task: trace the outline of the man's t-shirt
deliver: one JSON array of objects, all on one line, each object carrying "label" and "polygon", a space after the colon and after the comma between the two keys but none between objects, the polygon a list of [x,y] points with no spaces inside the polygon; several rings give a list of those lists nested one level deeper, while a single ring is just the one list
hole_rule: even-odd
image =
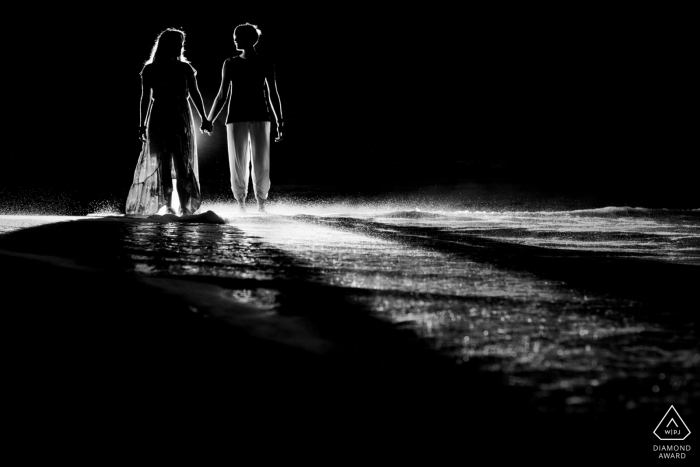
[{"label": "man's t-shirt", "polygon": [[231,86],[231,92],[226,123],[249,121],[271,121],[267,88],[265,84],[266,76],[274,76],[273,65],[262,57],[256,56],[244,59],[239,57],[227,59],[228,74]]}]

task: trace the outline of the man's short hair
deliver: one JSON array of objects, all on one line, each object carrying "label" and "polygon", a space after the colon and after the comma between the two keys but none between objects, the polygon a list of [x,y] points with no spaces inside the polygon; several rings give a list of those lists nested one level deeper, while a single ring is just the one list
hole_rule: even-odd
[{"label": "man's short hair", "polygon": [[261,32],[256,25],[249,23],[245,23],[237,26],[234,30],[234,35],[237,39],[240,44],[244,45],[249,46],[255,46],[257,43],[261,34]]}]

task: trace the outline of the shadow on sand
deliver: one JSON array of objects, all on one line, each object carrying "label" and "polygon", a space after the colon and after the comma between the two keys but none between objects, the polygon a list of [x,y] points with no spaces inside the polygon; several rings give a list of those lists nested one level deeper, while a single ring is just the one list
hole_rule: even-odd
[{"label": "shadow on sand", "polygon": [[[279,291],[278,316],[297,319],[333,345],[321,354],[255,337],[200,310],[196,314],[186,302],[148,286],[136,275],[124,272],[124,225],[117,222],[87,220],[29,228],[0,237],[0,254],[6,272],[3,326],[12,356],[5,372],[13,401],[20,408],[14,420],[19,430],[32,430],[38,420],[59,437],[67,419],[83,425],[80,436],[101,443],[127,430],[133,438],[166,438],[196,431],[198,437],[237,432],[237,444],[265,440],[265,444],[304,446],[316,452],[332,447],[350,455],[365,455],[373,449],[396,458],[426,453],[436,459],[448,454],[489,456],[501,460],[541,459],[544,442],[549,456],[563,455],[598,458],[601,451],[581,450],[582,440],[593,438],[598,446],[619,448],[610,455],[627,459],[646,454],[644,440],[620,437],[620,420],[596,416],[537,413],[527,405],[528,389],[507,388],[496,374],[485,373],[468,364],[458,365],[428,348],[413,332],[371,317],[368,310],[348,300],[343,290],[312,281],[308,270],[282,251],[273,252],[276,264],[285,266],[288,278],[265,281],[205,276],[177,276],[194,284],[213,284],[229,290],[263,287]],[[556,268],[556,277],[582,280],[585,286],[602,287],[607,281],[578,270],[615,268],[635,277],[644,275],[626,262],[578,255],[512,246],[475,238],[451,238],[433,231],[429,240],[406,236],[401,232],[405,241],[546,274]],[[364,233],[373,233],[374,224],[345,222],[344,228],[362,228]],[[678,276],[686,273],[663,265],[648,265]],[[642,420],[631,414],[622,423],[628,427]],[[633,279],[611,291],[627,293]],[[654,300],[662,293],[644,292]]]},{"label": "shadow on sand", "polygon": [[695,287],[700,281],[700,267],[639,258],[629,254],[560,249],[523,245],[483,237],[476,233],[448,231],[440,228],[392,225],[359,219],[297,216],[299,220],[323,224],[337,228],[346,229],[418,247],[461,256],[472,261],[487,263],[506,269],[530,272],[546,279],[561,281],[580,290],[611,295],[619,298],[639,301],[650,306],[651,319],[687,322],[694,319],[691,312],[696,301]]}]

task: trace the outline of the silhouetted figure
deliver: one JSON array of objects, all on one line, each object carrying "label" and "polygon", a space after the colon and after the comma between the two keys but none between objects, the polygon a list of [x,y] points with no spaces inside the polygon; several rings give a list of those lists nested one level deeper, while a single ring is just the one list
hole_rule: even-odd
[{"label": "silhouetted figure", "polygon": [[270,144],[270,109],[274,113],[278,134],[276,141],[282,140],[283,122],[281,106],[276,84],[274,65],[256,52],[255,47],[258,41],[260,33],[256,26],[248,23],[235,27],[233,38],[237,50],[241,51],[240,56],[227,59],[223,65],[221,86],[208,116],[212,124],[218,116],[230,92],[228,115],[226,121],[228,146],[232,191],[241,211],[245,211],[245,200],[247,195],[251,155],[253,168],[252,173],[254,189],[259,211],[264,211],[264,206],[270,186],[269,170]]},{"label": "silhouetted figure", "polygon": [[196,78],[196,72],[183,55],[185,38],[184,32],[176,29],[167,29],[158,35],[150,56],[141,73],[142,87],[139,136],[143,144],[126,204],[126,214],[155,215],[164,205],[166,214],[175,214],[172,205],[173,179],[175,179],[182,215],[190,215],[197,211],[201,203],[198,169],[197,152],[192,115],[188,99],[192,100],[202,120],[202,128],[209,128]]}]

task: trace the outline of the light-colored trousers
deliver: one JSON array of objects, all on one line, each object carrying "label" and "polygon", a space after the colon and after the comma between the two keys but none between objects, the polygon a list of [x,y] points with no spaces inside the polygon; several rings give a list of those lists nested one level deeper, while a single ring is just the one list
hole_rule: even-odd
[{"label": "light-colored trousers", "polygon": [[252,177],[256,199],[267,199],[270,183],[269,175],[270,143],[270,121],[253,121],[251,122],[237,122],[226,124],[232,191],[236,200],[244,200],[247,196],[250,171],[250,164],[252,158]]}]

